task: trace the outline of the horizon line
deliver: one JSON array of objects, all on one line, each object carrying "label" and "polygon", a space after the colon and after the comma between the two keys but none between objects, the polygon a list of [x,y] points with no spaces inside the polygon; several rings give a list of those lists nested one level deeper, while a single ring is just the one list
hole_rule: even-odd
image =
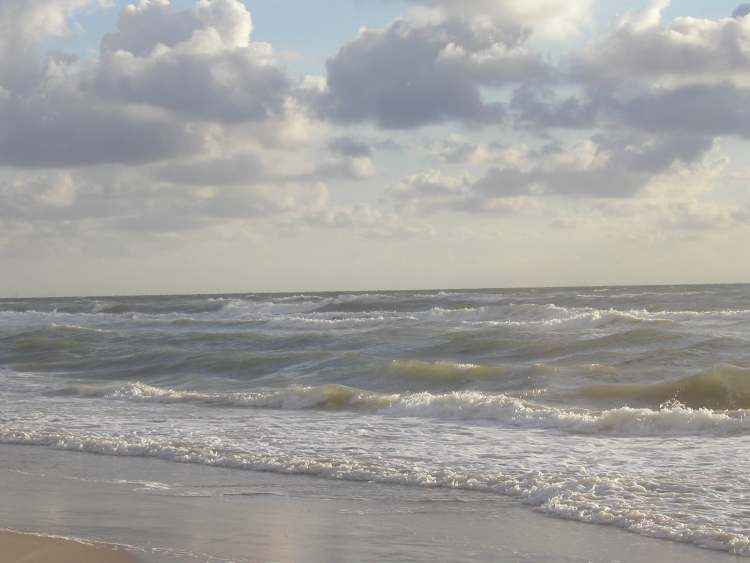
[{"label": "horizon line", "polygon": [[333,290],[289,290],[285,291],[273,290],[243,291],[201,291],[181,293],[150,292],[114,294],[110,293],[70,295],[0,296],[0,301],[42,299],[76,299],[99,298],[137,298],[217,296],[255,295],[332,294],[402,293],[447,292],[474,292],[524,290],[607,289],[630,288],[656,288],[679,287],[714,287],[750,285],[750,281],[743,282],[673,283],[604,284],[582,285],[517,286],[495,287],[449,287],[393,289]]}]

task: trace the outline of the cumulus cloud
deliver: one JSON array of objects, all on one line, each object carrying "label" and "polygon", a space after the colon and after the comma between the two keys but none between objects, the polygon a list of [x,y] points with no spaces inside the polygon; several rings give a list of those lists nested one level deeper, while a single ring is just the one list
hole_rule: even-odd
[{"label": "cumulus cloud", "polygon": [[551,128],[579,129],[590,128],[597,126],[601,116],[606,113],[605,105],[610,100],[611,90],[587,92],[585,89],[581,92],[561,98],[554,89],[540,84],[536,84],[532,86],[521,86],[513,92],[510,107],[515,126],[520,129],[528,129],[537,130],[544,133]]},{"label": "cumulus cloud", "polygon": [[[47,39],[69,33],[71,17],[95,0],[0,0],[0,167],[0,240],[7,247],[12,237],[84,232],[177,233],[220,231],[265,224],[291,233],[311,229],[345,230],[376,238],[430,237],[432,229],[416,217],[426,212],[517,214],[554,202],[587,202],[604,213],[625,213],[660,187],[664,178],[700,164],[718,136],[750,136],[749,16],[740,7],[730,19],[680,18],[664,21],[665,1],[654,0],[616,20],[613,28],[561,62],[537,50],[580,30],[591,14],[591,2],[552,0],[411,0],[412,12],[381,29],[364,29],[328,59],[325,78],[291,79],[278,64],[272,45],[254,40],[252,15],[241,0],[196,0],[179,6],[166,0],[141,0],[124,8],[114,30],[104,35],[97,54],[80,60],[69,54],[39,52]],[[671,211],[643,212],[665,228],[739,223],[747,208],[700,206],[702,201],[683,199]],[[329,192],[328,185],[363,190],[349,196],[357,205],[340,205]],[[442,169],[400,177],[416,158]],[[388,167],[381,166],[379,150],[388,149]]]},{"label": "cumulus cloud", "polygon": [[0,97],[0,164],[25,167],[51,167],[81,166],[110,163],[143,163],[197,152],[205,143],[199,130],[142,109],[124,107],[114,108],[105,102],[91,98],[75,89],[49,81],[39,83],[32,94],[12,93]]},{"label": "cumulus cloud", "polygon": [[602,199],[563,215],[555,212],[561,228],[579,228],[583,225],[593,224],[609,237],[638,240],[663,238],[673,236],[704,236],[708,233],[726,233],[750,225],[747,203],[725,200],[716,200],[714,190],[726,182],[725,172],[730,163],[727,158],[721,158],[718,145],[699,163],[690,167],[674,167],[667,173],[661,175],[637,198]]},{"label": "cumulus cloud", "polygon": [[100,63],[93,80],[93,87],[100,97],[162,108],[195,118],[222,121],[262,120],[282,112],[290,84],[285,74],[276,67],[271,45],[251,42],[252,19],[249,12],[239,0],[199,0],[190,11],[173,11],[167,0],[151,0],[125,9],[119,23],[119,30],[104,37]]},{"label": "cumulus cloud", "polygon": [[493,152],[494,148],[484,143],[477,143],[462,135],[454,133],[440,140],[429,142],[426,147],[429,153],[433,155],[440,161],[452,164],[478,164],[490,158]]},{"label": "cumulus cloud", "polygon": [[[310,158],[319,141],[314,124],[290,93],[290,81],[276,65],[271,45],[251,41],[252,18],[240,0],[198,0],[186,10],[176,10],[168,0],[142,0],[123,8],[116,30],[103,37],[98,57],[84,60],[60,52],[44,56],[35,49],[48,37],[65,35],[75,12],[89,5],[85,0],[0,0],[0,166],[11,167],[0,175],[0,217],[4,228],[13,221],[13,233],[78,233],[68,229],[71,224],[86,225],[91,232],[123,231],[163,233],[201,229],[224,222],[241,221],[271,222],[323,211],[329,199],[324,179],[361,178],[373,174],[374,166],[367,156],[340,155],[323,163]],[[27,70],[23,76],[8,72],[7,57],[18,59]]]},{"label": "cumulus cloud", "polygon": [[21,88],[38,75],[38,66],[29,63],[38,55],[37,50],[44,41],[50,38],[60,37],[69,33],[69,16],[91,3],[91,0],[3,0],[0,4],[0,85],[9,88]]},{"label": "cumulus cloud", "polygon": [[349,157],[368,157],[372,156],[372,150],[368,143],[348,136],[343,136],[332,139],[328,144],[329,149],[336,154]]},{"label": "cumulus cloud", "polygon": [[405,217],[398,214],[390,213],[366,204],[339,206],[315,212],[308,213],[304,218],[305,224],[310,227],[353,230],[362,233],[366,238],[381,239],[399,239],[430,236],[435,233],[434,228],[427,224],[412,217]]},{"label": "cumulus cloud", "polygon": [[748,102],[750,98],[750,20],[739,11],[732,17],[713,19],[684,16],[665,21],[663,12],[669,2],[665,0],[649,0],[642,9],[628,12],[616,19],[610,30],[572,54],[566,91],[547,84],[523,84],[514,91],[511,108],[516,125],[542,133],[552,128],[584,129],[601,128],[612,130],[633,129],[659,135],[683,134],[694,137],[748,136]]},{"label": "cumulus cloud", "polygon": [[642,191],[658,176],[669,172],[676,167],[686,167],[703,156],[712,146],[712,138],[677,136],[655,138],[631,134],[598,134],[586,141],[567,145],[554,142],[535,150],[529,150],[524,157],[493,166],[479,179],[452,177],[436,171],[409,176],[388,192],[396,199],[419,204],[431,209],[450,209],[460,211],[480,211],[520,209],[519,204],[531,198],[562,196],[581,198],[628,198]]},{"label": "cumulus cloud", "polygon": [[246,7],[238,0],[198,0],[188,10],[175,10],[168,0],[144,0],[124,7],[116,31],[104,36],[98,59],[80,61],[63,53],[51,53],[44,57],[37,50],[46,38],[67,34],[71,16],[91,3],[86,0],[6,0],[0,3],[0,123],[0,164],[24,167],[72,167],[119,163],[148,163],[196,154],[223,136],[221,125],[273,123],[276,138],[286,131],[298,114],[291,99],[289,78],[276,66],[271,45],[251,41],[252,19]]},{"label": "cumulus cloud", "polygon": [[417,20],[408,18],[397,20],[382,30],[362,30],[356,39],[346,44],[327,63],[327,83],[317,91],[307,89],[322,114],[338,122],[373,121],[383,128],[404,129],[451,120],[459,120],[476,124],[501,122],[506,114],[503,104],[486,98],[481,89],[499,87],[544,76],[548,69],[539,56],[524,45],[528,35],[518,28],[500,26],[488,21],[471,21],[464,19]]},{"label": "cumulus cloud", "polygon": [[138,3],[126,6],[120,16],[117,26],[117,31],[107,33],[103,36],[101,48],[105,52],[125,51],[139,57],[148,56],[159,46],[170,48],[192,40],[197,43],[202,39],[207,46],[222,46],[226,48],[241,48],[250,46],[250,37],[253,27],[250,12],[239,2],[222,0],[218,1],[198,0],[190,10],[174,11],[169,0],[143,0]]},{"label": "cumulus cloud", "polygon": [[562,38],[578,32],[583,24],[587,23],[591,16],[591,0],[463,0],[459,2],[455,0],[410,0],[415,4],[438,9],[450,15],[464,17],[469,14],[479,17],[491,18],[495,20],[530,29],[537,33],[554,38]]},{"label": "cumulus cloud", "polygon": [[708,80],[730,80],[750,72],[750,52],[747,47],[750,36],[750,20],[740,15],[741,11],[735,12],[736,16],[716,20],[692,17],[679,17],[663,23],[662,12],[669,2],[664,0],[651,0],[648,5],[639,11],[627,13],[617,20],[613,30],[602,39],[594,42],[577,56],[576,63],[582,72],[590,73],[598,77],[646,79],[670,79],[674,82],[704,82]]},{"label": "cumulus cloud", "polygon": [[201,158],[180,162],[172,162],[161,165],[153,169],[152,174],[155,179],[175,184],[209,187],[214,186],[248,185],[256,182],[267,176],[267,167],[258,153],[246,151],[231,156],[211,158]]},{"label": "cumulus cloud", "polygon": [[[407,176],[388,190],[389,196],[406,208],[416,211],[433,213],[443,211],[470,213],[515,214],[537,207],[534,200],[526,195],[521,188],[513,193],[509,190],[501,196],[487,196],[477,192],[478,182],[469,176],[455,177],[436,170],[431,170],[426,172]],[[516,175],[522,175],[521,171],[515,170]]]},{"label": "cumulus cloud", "polygon": [[713,145],[712,137],[669,136],[653,137],[629,134],[597,134],[587,141],[569,146],[552,144],[537,153],[530,167],[520,168],[507,167],[493,168],[481,179],[472,186],[474,195],[491,198],[521,195],[562,195],[582,197],[629,197],[642,190],[656,176],[665,172],[677,164],[688,165],[702,157]]},{"label": "cumulus cloud", "polygon": [[613,114],[632,126],[651,131],[664,131],[697,135],[707,135],[720,136],[727,135],[750,136],[750,89],[740,88],[728,83],[715,85],[694,85],[677,88],[655,88],[642,94],[618,100],[614,100],[608,105]]},{"label": "cumulus cloud", "polygon": [[161,231],[188,228],[226,218],[252,219],[259,220],[280,216],[302,216],[308,212],[324,210],[328,199],[328,191],[324,183],[316,182],[256,182],[245,185],[206,186],[200,185],[155,185],[139,171],[110,168],[99,171],[17,173],[12,179],[0,183],[0,219],[10,219],[63,226],[70,221],[89,221],[112,228],[130,230],[137,225],[140,230]]},{"label": "cumulus cloud", "polygon": [[349,158],[342,158],[326,162],[318,165],[310,174],[301,176],[324,180],[335,179],[340,178],[357,180],[371,177],[375,175],[375,167],[372,161],[369,157],[351,157]]}]

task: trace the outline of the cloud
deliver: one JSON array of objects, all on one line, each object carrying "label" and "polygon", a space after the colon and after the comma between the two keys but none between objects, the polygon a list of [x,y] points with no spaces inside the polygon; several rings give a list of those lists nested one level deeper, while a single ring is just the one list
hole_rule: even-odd
[{"label": "cloud", "polygon": [[621,100],[614,100],[609,105],[611,113],[628,125],[649,131],[679,133],[704,136],[714,136],[735,135],[745,137],[750,137],[750,90],[736,87],[729,83],[714,85],[696,85],[677,88],[655,88],[645,93]]},{"label": "cloud", "polygon": [[125,9],[120,19],[119,31],[104,36],[99,66],[92,80],[92,87],[99,97],[135,104],[144,104],[172,111],[192,118],[229,122],[262,120],[282,113],[290,87],[289,79],[275,65],[273,50],[269,44],[251,42],[252,21],[249,12],[239,0],[199,0],[190,11],[173,11],[166,0],[152,0]]},{"label": "cloud", "polygon": [[705,155],[714,143],[710,137],[667,136],[656,138],[642,135],[609,133],[593,135],[589,140],[566,145],[554,142],[535,150],[529,150],[523,158],[508,159],[502,164],[491,166],[478,180],[467,177],[457,178],[435,171],[409,176],[388,191],[392,198],[432,210],[450,210],[467,212],[516,211],[528,207],[529,199],[562,196],[570,198],[631,198],[640,193],[660,175],[669,173],[677,167],[685,168]]},{"label": "cloud", "polygon": [[272,155],[256,150],[247,150],[228,156],[220,156],[208,158],[196,158],[183,161],[168,162],[151,168],[150,175],[156,181],[176,185],[212,188],[231,186],[251,186],[261,183],[269,184],[294,182],[307,183],[339,179],[359,180],[371,177],[375,174],[375,167],[370,157],[341,157],[319,162],[304,158],[288,159],[283,163],[275,162]]},{"label": "cloud", "polygon": [[[697,167],[720,135],[748,136],[747,17],[662,20],[663,2],[653,2],[618,19],[611,31],[567,60],[558,61],[535,50],[552,38],[566,37],[580,29],[590,16],[590,3],[553,0],[481,1],[413,0],[416,9],[382,29],[364,29],[328,60],[325,77],[294,81],[278,66],[272,46],[254,39],[252,15],[240,0],[197,0],[184,10],[166,0],[141,0],[123,9],[115,29],[103,37],[98,54],[89,58],[40,51],[47,38],[65,36],[76,13],[90,4],[85,0],[0,1],[0,94],[0,167],[0,214],[6,247],[12,237],[96,236],[183,235],[256,228],[301,233],[311,229],[334,229],[377,238],[429,237],[433,230],[418,217],[437,212],[512,215],[540,209],[546,204],[587,205],[613,214],[653,194],[668,176]],[[705,208],[684,200],[679,211],[648,216],[672,228],[740,220],[742,208]],[[453,172],[434,170],[402,178],[405,165],[421,160]],[[361,190],[345,196],[356,205],[334,202],[327,185]],[[379,179],[381,150],[392,151]],[[381,186],[394,183],[382,200]],[[414,134],[413,128],[443,125]]]},{"label": "cloud", "polygon": [[449,15],[463,17],[470,16],[490,18],[496,21],[529,29],[546,37],[562,38],[578,32],[583,25],[589,22],[592,12],[590,0],[465,0],[458,2],[454,0],[410,0],[416,4],[437,9]]},{"label": "cloud", "polygon": [[436,169],[426,172],[407,176],[398,184],[389,190],[390,195],[400,200],[416,200],[414,199],[437,201],[464,197],[469,182],[467,178],[458,178],[446,175]]},{"label": "cloud", "polygon": [[609,91],[603,93],[595,92],[591,95],[585,91],[559,99],[558,93],[553,89],[540,84],[520,86],[513,93],[510,106],[514,124],[517,128],[536,130],[544,134],[551,128],[583,129],[596,127],[601,116],[606,113],[605,105],[609,100]]},{"label": "cloud", "polygon": [[662,0],[653,0],[641,11],[627,13],[616,22],[613,30],[600,40],[595,41],[576,56],[574,62],[580,72],[599,78],[644,80],[651,79],[669,79],[674,83],[702,83],[729,80],[750,74],[750,53],[746,47],[750,38],[750,21],[742,17],[728,17],[715,20],[695,17],[679,17],[667,22],[662,22],[662,12],[669,2]]},{"label": "cloud", "polygon": [[428,237],[435,234],[434,228],[420,220],[398,214],[384,212],[384,211],[366,204],[357,204],[359,205],[333,207],[322,211],[312,212],[304,216],[304,222],[308,227],[340,230],[338,229],[352,230],[372,239],[406,239],[414,237]]},{"label": "cloud", "polygon": [[197,152],[203,144],[200,132],[185,125],[137,108],[115,108],[66,87],[44,82],[30,95],[11,93],[0,98],[0,165],[27,167],[60,167],[81,166],[111,163],[143,163]]},{"label": "cloud", "polygon": [[665,21],[662,13],[669,2],[663,0],[651,0],[642,9],[626,13],[614,21],[612,29],[572,55],[566,84],[523,83],[514,92],[510,106],[516,126],[545,135],[552,128],[577,129],[634,130],[657,135],[683,134],[692,137],[748,136],[750,89],[750,19],[743,17],[728,17],[716,19],[680,17]]},{"label": "cloud", "polygon": [[464,136],[455,133],[439,140],[429,142],[426,147],[429,153],[433,155],[440,161],[452,164],[478,164],[490,158],[494,149],[488,146],[484,143],[479,143],[472,141]]},{"label": "cloud", "polygon": [[371,121],[386,129],[405,129],[452,120],[476,124],[500,123],[506,114],[503,104],[486,98],[482,91],[544,76],[548,69],[539,56],[524,46],[527,35],[517,28],[502,27],[486,22],[472,22],[465,19],[446,19],[423,21],[411,19],[398,19],[383,30],[362,30],[357,38],[343,46],[327,63],[327,83],[319,92],[309,88],[306,93],[323,115],[337,122],[352,122]]},{"label": "cloud", "polygon": [[164,164],[153,169],[152,174],[155,179],[175,184],[207,187],[214,186],[250,185],[267,177],[267,168],[260,155],[253,152],[245,151],[245,152],[225,157],[192,159],[184,162],[176,162]]},{"label": "cloud", "polygon": [[303,178],[307,177],[322,180],[336,179],[338,178],[359,180],[371,177],[375,175],[375,167],[372,161],[369,157],[351,157],[349,158],[343,158],[323,163],[319,165],[309,174],[300,176]]},{"label": "cloud", "polygon": [[182,184],[176,185],[154,184],[139,171],[116,168],[108,168],[97,171],[83,170],[75,172],[20,172],[10,179],[0,183],[0,219],[26,221],[35,224],[57,225],[61,229],[70,221],[84,222],[106,229],[123,230],[135,229],[159,231],[189,229],[228,218],[249,219],[261,222],[281,217],[301,216],[308,212],[325,210],[328,199],[328,191],[324,183],[316,182],[256,182],[244,185],[224,185],[210,186]]},{"label": "cloud", "polygon": [[736,18],[743,18],[748,15],[750,15],[750,3],[745,3],[740,5],[733,11],[732,16]]},{"label": "cloud", "polygon": [[332,139],[328,144],[329,150],[334,153],[339,155],[351,157],[368,157],[372,156],[372,151],[370,147],[366,142],[347,136],[343,136]]},{"label": "cloud", "polygon": [[241,48],[250,46],[250,35],[253,28],[251,14],[241,3],[231,0],[197,1],[191,10],[173,11],[169,0],[143,0],[135,4],[127,5],[121,14],[117,24],[117,31],[107,33],[102,37],[101,50],[106,53],[125,51],[139,57],[146,57],[152,54],[156,48],[171,48],[184,43],[203,41],[205,45],[218,44],[226,48]]},{"label": "cloud", "polygon": [[630,134],[596,134],[588,141],[568,146],[553,144],[538,153],[530,168],[518,168],[509,167],[493,168],[480,180],[473,185],[472,190],[475,196],[491,198],[524,195],[560,195],[582,197],[629,197],[639,193],[655,176],[667,172],[674,164],[688,165],[702,157],[713,146],[713,139],[709,137],[670,136],[652,137]]},{"label": "cloud", "polygon": [[37,65],[31,64],[38,55],[37,50],[46,39],[60,37],[69,33],[68,21],[71,15],[90,4],[92,0],[1,0],[0,5],[0,84],[8,88],[20,88],[37,78],[38,72]]},{"label": "cloud", "polygon": [[240,0],[197,0],[189,10],[174,10],[168,0],[144,0],[124,7],[116,31],[104,36],[98,58],[83,61],[64,53],[50,53],[44,58],[37,50],[47,38],[67,34],[70,17],[93,2],[86,0],[5,0],[0,3],[0,145],[0,165],[23,167],[74,167],[121,163],[136,164],[164,161],[198,154],[227,137],[226,130],[248,123],[260,126],[253,133],[275,143],[291,143],[303,121],[290,93],[290,80],[276,67],[271,45],[251,41],[252,22],[250,14]]}]

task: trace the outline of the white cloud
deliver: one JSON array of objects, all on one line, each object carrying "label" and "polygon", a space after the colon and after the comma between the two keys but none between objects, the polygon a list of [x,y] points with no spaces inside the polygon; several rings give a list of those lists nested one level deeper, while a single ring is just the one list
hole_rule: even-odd
[{"label": "white cloud", "polygon": [[750,136],[750,17],[739,13],[734,17],[713,19],[684,16],[666,20],[663,12],[669,1],[651,0],[642,9],[629,12],[616,19],[611,29],[572,55],[567,87],[549,84],[523,84],[514,93],[511,106],[516,125],[543,134],[551,128],[584,129],[601,128],[605,130],[634,129],[657,136],[678,134],[694,137]]},{"label": "white cloud", "polygon": [[52,37],[60,37],[69,33],[69,16],[89,4],[92,0],[1,0],[0,5],[0,85],[20,87],[33,78],[36,73],[35,66],[29,64],[38,54],[36,50],[42,42]]},{"label": "white cloud", "polygon": [[494,151],[493,148],[484,143],[477,143],[460,134],[453,133],[445,138],[428,142],[426,146],[429,153],[433,155],[439,160],[443,162],[455,164],[479,164],[489,159]]},{"label": "white cloud", "polygon": [[250,13],[239,0],[199,0],[190,11],[173,11],[166,0],[152,0],[126,8],[120,20],[118,32],[106,35],[103,41],[100,63],[93,79],[93,87],[99,97],[137,104],[144,104],[176,112],[191,118],[233,122],[246,120],[257,121],[282,113],[290,84],[285,74],[276,67],[272,49],[269,44],[251,42],[252,23]]},{"label": "white cloud", "polygon": [[426,20],[407,18],[397,20],[382,30],[362,30],[357,38],[343,46],[327,63],[327,81],[325,89],[309,87],[304,90],[304,95],[315,102],[323,115],[340,122],[373,121],[383,128],[405,129],[453,119],[475,124],[502,122],[505,114],[504,104],[485,98],[482,89],[511,85],[545,76],[549,70],[539,55],[526,46],[527,35],[518,28],[500,26],[486,20],[448,19]]},{"label": "white cloud", "polygon": [[750,17],[728,17],[716,19],[689,17],[679,17],[667,22],[663,21],[662,12],[669,2],[664,0],[653,0],[641,11],[627,13],[617,21],[612,31],[593,43],[578,55],[576,62],[581,71],[600,78],[620,78],[640,81],[655,80],[664,85],[694,84],[724,82],[746,82],[750,71]]},{"label": "white cloud", "polygon": [[468,17],[488,17],[509,26],[523,26],[537,33],[554,38],[562,38],[578,32],[582,26],[590,22],[592,11],[592,0],[460,0],[410,0],[417,4],[438,9],[451,16]]},{"label": "white cloud", "polygon": [[[6,254],[45,247],[48,241],[86,241],[80,248],[126,253],[131,240],[184,248],[213,239],[265,245],[271,257],[281,235],[299,235],[288,246],[331,243],[332,248],[351,238],[422,239],[427,249],[436,230],[424,219],[439,216],[443,227],[456,231],[522,239],[531,233],[543,239],[555,225],[569,225],[586,234],[662,236],[663,232],[696,233],[747,228],[750,209],[741,194],[717,195],[724,168],[708,171],[717,139],[725,135],[750,136],[750,18],[739,10],[733,18],[664,18],[665,2],[653,1],[615,21],[610,30],[567,59],[543,55],[551,40],[569,38],[589,22],[592,2],[582,0],[412,0],[413,11],[382,29],[365,29],[330,56],[325,77],[290,78],[278,62],[273,46],[254,40],[251,13],[241,0],[197,0],[182,10],[166,0],[140,0],[124,9],[114,30],[103,37],[98,54],[79,60],[71,54],[38,52],[47,39],[71,33],[71,19],[94,0],[0,0],[0,245]],[[555,52],[581,44],[554,43]]]},{"label": "white cloud", "polygon": [[192,9],[183,11],[174,11],[169,0],[140,0],[139,2],[126,6],[119,18],[117,31],[105,34],[102,41],[102,51],[107,52],[125,51],[143,57],[153,54],[155,49],[171,48],[181,44],[190,44],[194,49],[207,48],[214,50],[218,48],[234,49],[250,46],[250,35],[253,28],[251,14],[242,3],[236,0],[197,0]]},{"label": "white cloud", "polygon": [[529,208],[530,199],[555,197],[582,198],[631,198],[641,193],[663,175],[673,174],[677,170],[689,170],[693,162],[699,161],[713,145],[710,138],[671,137],[653,138],[629,134],[598,134],[585,141],[566,144],[553,142],[534,150],[528,150],[523,154],[508,154],[500,151],[494,164],[478,180],[466,175],[458,179],[435,170],[406,177],[389,191],[390,197],[430,210],[450,210],[468,212],[515,212]]},{"label": "white cloud", "polygon": [[358,232],[368,238],[381,239],[401,239],[415,237],[428,237],[435,234],[435,229],[425,222],[408,215],[389,213],[366,204],[348,206],[336,206],[320,211],[310,213],[305,216],[306,226],[329,229],[346,229]]}]

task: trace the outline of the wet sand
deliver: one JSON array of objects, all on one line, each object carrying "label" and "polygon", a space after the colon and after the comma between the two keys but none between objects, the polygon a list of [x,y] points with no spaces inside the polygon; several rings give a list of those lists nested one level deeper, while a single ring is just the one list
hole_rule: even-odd
[{"label": "wet sand", "polygon": [[136,559],[121,550],[109,546],[84,544],[79,542],[47,537],[9,532],[0,532],[0,563],[135,563]]},{"label": "wet sand", "polygon": [[[160,460],[92,455],[25,446],[0,446],[0,527],[134,547],[135,558],[151,563],[235,562],[240,563],[344,563],[366,561],[427,563],[432,561],[484,563],[524,562],[571,563],[652,563],[725,563],[747,561],[729,554],[641,536],[610,527],[585,524],[543,516],[506,497],[485,493],[379,485],[375,483],[337,481],[167,462]],[[132,561],[125,552],[33,539],[15,539],[41,546],[55,546],[54,559],[9,559],[4,537],[0,539],[0,563],[123,563]],[[75,558],[63,559],[64,550],[81,550]]]}]

